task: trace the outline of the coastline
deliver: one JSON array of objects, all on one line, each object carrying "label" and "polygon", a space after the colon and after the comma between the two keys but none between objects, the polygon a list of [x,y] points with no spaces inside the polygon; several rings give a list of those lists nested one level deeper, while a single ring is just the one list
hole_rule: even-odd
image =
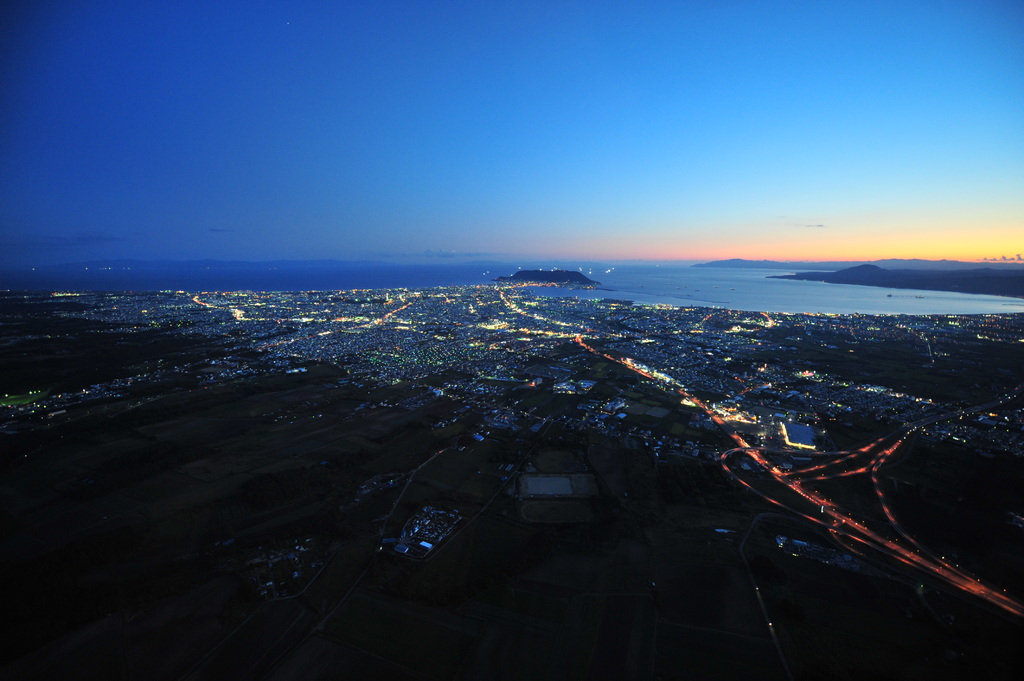
[{"label": "coastline", "polygon": [[712,268],[693,269],[631,268],[617,281],[604,281],[601,287],[591,290],[537,288],[533,294],[548,297],[576,297],[589,300],[610,298],[629,301],[641,305],[684,307],[703,307],[784,313],[829,314],[929,315],[946,314],[1024,314],[1024,299],[1005,296],[885,287],[772,278],[779,270]]}]

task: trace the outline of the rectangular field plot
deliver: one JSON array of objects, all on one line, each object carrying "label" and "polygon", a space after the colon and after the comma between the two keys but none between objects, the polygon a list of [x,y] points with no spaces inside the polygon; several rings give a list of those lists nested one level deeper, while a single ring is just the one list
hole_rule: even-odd
[{"label": "rectangular field plot", "polygon": [[661,616],[670,622],[697,627],[704,627],[749,636],[768,637],[767,627],[759,610],[752,585],[741,567],[715,564],[680,564],[670,559],[656,562],[655,569],[655,579],[658,585]]},{"label": "rectangular field plot", "polygon": [[474,647],[463,664],[462,679],[486,679],[490,681],[519,681],[526,679],[533,681],[565,681],[564,663],[559,664],[565,653],[565,644],[561,637],[545,632],[511,626],[503,626],[495,622],[490,622],[478,638]]},{"label": "rectangular field plot", "polygon": [[566,600],[527,591],[515,589],[504,585],[491,588],[478,595],[477,599],[481,604],[555,624],[560,624],[564,620],[567,604]]},{"label": "rectangular field plot", "polygon": [[759,639],[718,631],[661,623],[657,630],[655,653],[655,677],[666,679],[700,679],[704,681],[782,681],[786,678],[774,647],[769,639]]},{"label": "rectangular field plot", "polygon": [[472,646],[474,638],[472,634],[451,628],[416,612],[357,591],[348,602],[327,624],[324,634],[339,642],[360,649],[406,668],[420,671],[435,679],[451,679]]},{"label": "rectangular field plot", "polygon": [[[378,456],[364,465],[362,469],[372,475],[376,474],[406,471],[416,467],[427,459],[437,450],[433,448],[433,443],[425,442],[421,436],[419,441],[389,442],[386,446],[374,445],[374,451],[381,452]],[[356,447],[357,452],[362,447]]]},{"label": "rectangular field plot", "polygon": [[458,488],[458,493],[468,496],[478,503],[483,503],[492,497],[499,489],[504,482],[496,476],[483,473],[468,477]]},{"label": "rectangular field plot", "polygon": [[503,577],[511,565],[521,557],[534,533],[529,527],[498,516],[485,514],[457,526],[455,533],[435,550],[432,556],[418,566],[407,582],[410,593],[422,594],[439,602],[460,602],[483,586]]},{"label": "rectangular field plot", "polygon": [[339,678],[340,670],[344,670],[341,678],[360,679],[387,679],[391,681],[420,681],[423,677],[417,673],[409,671],[364,652],[318,636],[312,636],[304,641],[299,647],[274,667],[268,676],[264,677],[268,681],[293,681],[297,679],[322,680]]}]

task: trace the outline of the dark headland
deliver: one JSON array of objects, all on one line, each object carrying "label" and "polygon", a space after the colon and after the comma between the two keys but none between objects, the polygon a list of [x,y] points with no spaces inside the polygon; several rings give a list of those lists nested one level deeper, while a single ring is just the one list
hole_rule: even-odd
[{"label": "dark headland", "polygon": [[581,287],[592,287],[600,284],[577,271],[561,270],[555,270],[519,270],[510,276],[495,278],[496,282],[557,284],[570,285]]},{"label": "dark headland", "polygon": [[[939,271],[980,269],[980,263],[954,260],[898,259],[886,259],[870,261],[794,261],[750,260],[734,258],[695,264],[696,268],[768,269],[781,269],[791,271],[838,271],[861,265],[874,265],[887,270],[932,270]],[[983,267],[992,267],[998,271],[1015,271],[1024,274],[1024,260],[1007,259],[1000,261],[992,261]]]},{"label": "dark headland", "polygon": [[773,276],[769,278],[791,279],[903,289],[911,289],[1018,297],[1024,297],[1024,273],[1021,269],[1001,270],[987,267],[967,270],[935,270],[885,269],[869,263],[833,272],[807,272]]}]

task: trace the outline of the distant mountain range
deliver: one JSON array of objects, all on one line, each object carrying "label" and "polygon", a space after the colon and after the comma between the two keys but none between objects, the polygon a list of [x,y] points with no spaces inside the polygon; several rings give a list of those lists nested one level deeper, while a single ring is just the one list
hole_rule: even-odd
[{"label": "distant mountain range", "polygon": [[863,265],[874,265],[881,268],[904,270],[967,270],[992,267],[997,271],[1017,271],[1024,272],[1024,261],[1009,260],[980,263],[949,260],[899,259],[887,259],[871,261],[785,261],[730,259],[697,264],[692,267],[744,268],[749,269],[777,269],[803,271],[836,271]]},{"label": "distant mountain range", "polygon": [[600,283],[590,279],[578,271],[557,270],[519,270],[512,275],[499,277],[493,280],[499,282],[567,284],[585,287],[593,287]]},{"label": "distant mountain range", "polygon": [[769,278],[788,279],[871,286],[902,289],[911,289],[1018,297],[1024,297],[1024,268],[998,268],[986,267],[970,269],[885,269],[873,264],[864,264],[832,272],[808,272],[773,276]]}]

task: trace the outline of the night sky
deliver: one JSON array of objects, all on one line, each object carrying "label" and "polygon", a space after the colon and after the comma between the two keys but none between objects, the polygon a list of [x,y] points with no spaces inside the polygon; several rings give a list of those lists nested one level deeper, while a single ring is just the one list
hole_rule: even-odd
[{"label": "night sky", "polygon": [[0,46],[0,265],[7,267],[109,258],[231,259],[394,258],[404,259],[538,257],[602,259],[866,259],[896,257],[980,259],[1024,252],[1024,4],[1017,0],[785,1],[682,0],[675,2],[395,2],[50,2],[5,3]]}]

